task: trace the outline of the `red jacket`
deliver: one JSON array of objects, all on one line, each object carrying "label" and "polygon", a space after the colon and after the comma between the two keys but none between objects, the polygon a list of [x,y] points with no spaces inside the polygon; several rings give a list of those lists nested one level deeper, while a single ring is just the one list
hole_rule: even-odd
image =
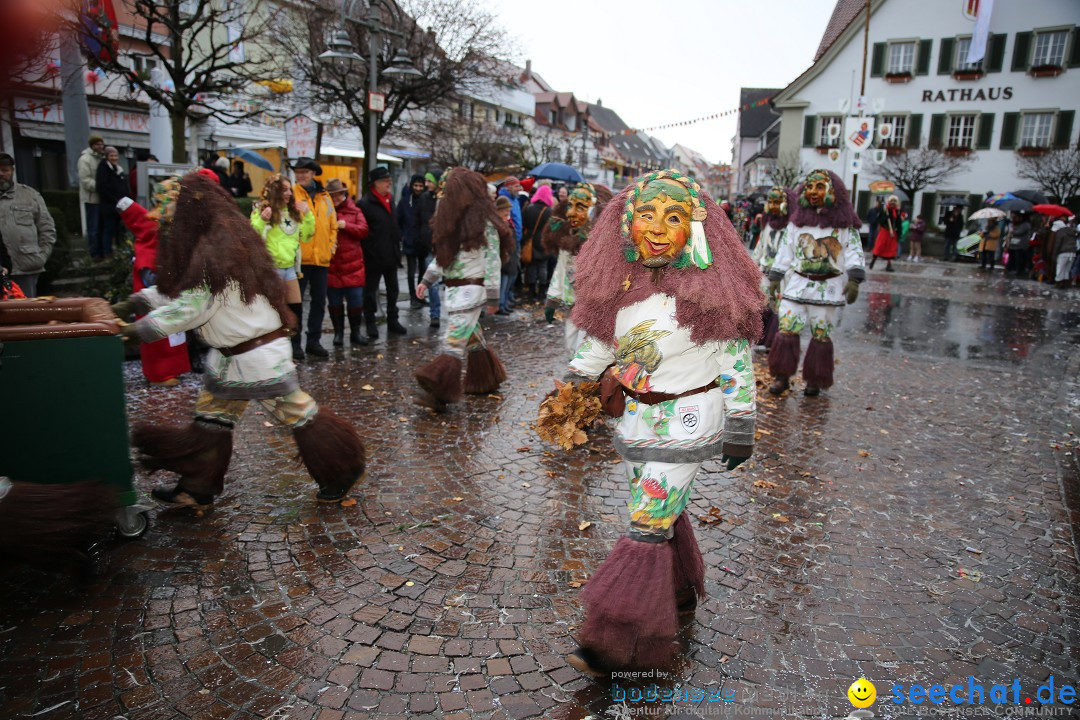
[{"label": "red jacket", "polygon": [[346,225],[338,230],[337,247],[330,264],[328,282],[329,287],[337,288],[360,287],[365,285],[365,266],[361,241],[368,236],[368,226],[364,215],[351,198],[346,198],[345,202],[336,208],[337,219]]}]

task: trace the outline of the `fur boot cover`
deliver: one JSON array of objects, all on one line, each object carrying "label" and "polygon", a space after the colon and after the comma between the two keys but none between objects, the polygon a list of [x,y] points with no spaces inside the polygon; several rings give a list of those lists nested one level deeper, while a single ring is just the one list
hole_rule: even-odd
[{"label": "fur boot cover", "polygon": [[116,489],[100,481],[47,484],[15,482],[0,478],[0,554],[39,565],[75,566],[87,570],[90,565],[86,550],[95,542],[106,538],[111,531],[117,496]]},{"label": "fur boot cover", "polygon": [[643,542],[624,537],[619,540],[606,560],[589,580],[582,595],[586,618],[578,637],[580,646],[592,654],[603,669],[646,668],[665,665],[674,657],[678,623],[675,599],[674,574],[674,552],[670,542]]},{"label": "fur boot cover", "polygon": [[304,465],[321,490],[332,495],[343,495],[361,478],[365,469],[365,449],[359,436],[353,427],[330,410],[321,406],[312,420],[294,430],[294,436]]},{"label": "fur boot cover", "polygon": [[232,454],[232,427],[223,424],[196,419],[188,425],[181,427],[142,423],[135,426],[132,433],[132,442],[140,453],[139,460],[149,471],[166,470],[182,475],[179,485],[183,490],[199,494],[216,496],[224,490],[224,479]]},{"label": "fur boot cover", "polygon": [[461,401],[463,394],[461,376],[462,362],[459,358],[449,354],[444,353],[439,355],[415,372],[414,376],[421,388],[429,393],[443,403],[455,403]]},{"label": "fur boot cover", "polygon": [[802,375],[804,381],[808,386],[826,389],[832,387],[834,380],[834,357],[833,344],[831,340],[823,341],[815,339],[811,339],[804,359]]},{"label": "fur boot cover", "polygon": [[490,348],[484,348],[468,352],[464,387],[464,391],[469,394],[486,394],[496,391],[502,382],[506,380],[507,375],[504,367],[497,355]]},{"label": "fur boot cover", "polygon": [[692,524],[688,514],[684,511],[676,521],[674,525],[674,535],[671,543],[674,554],[674,567],[675,587],[676,591],[681,591],[688,587],[692,587],[699,599],[705,597],[703,557],[698,546]]},{"label": "fur boot cover", "polygon": [[768,362],[771,374],[775,377],[789,377],[795,374],[798,366],[800,351],[800,336],[796,334],[778,332],[769,351]]},{"label": "fur boot cover", "polygon": [[771,348],[778,333],[779,328],[778,324],[779,316],[771,307],[767,307],[765,311],[763,320],[764,330],[762,342],[767,348]]}]

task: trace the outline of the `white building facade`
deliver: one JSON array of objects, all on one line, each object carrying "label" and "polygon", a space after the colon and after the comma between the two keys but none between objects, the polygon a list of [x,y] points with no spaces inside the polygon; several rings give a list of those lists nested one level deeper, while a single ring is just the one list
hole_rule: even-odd
[{"label": "white building facade", "polygon": [[[894,136],[886,142],[875,136],[873,145],[892,154],[929,146],[973,158],[967,169],[947,179],[941,187],[929,186],[910,199],[914,214],[922,214],[931,226],[937,226],[949,204],[963,198],[971,205],[981,200],[986,191],[1002,192],[1032,187],[1017,177],[1017,158],[1077,145],[1079,128],[1075,114],[1080,105],[1080,5],[1077,0],[999,0],[993,3],[985,56],[980,63],[965,63],[975,27],[976,0],[872,0],[864,100],[865,112],[892,126]],[[782,113],[779,153],[797,152],[806,166],[832,169],[851,187],[855,155],[829,127],[856,113],[864,48],[865,11],[856,14],[809,69],[778,94],[773,105]],[[862,151],[858,179],[857,207],[863,215],[869,204],[868,183],[882,179],[872,153]],[[863,5],[863,0],[839,0],[835,18],[843,9],[840,5]],[[839,157],[831,161],[830,148],[840,148]]]}]

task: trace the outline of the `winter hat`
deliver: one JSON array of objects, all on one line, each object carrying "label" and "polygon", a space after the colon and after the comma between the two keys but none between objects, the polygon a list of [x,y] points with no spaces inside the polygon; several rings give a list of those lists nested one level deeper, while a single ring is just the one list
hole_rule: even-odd
[{"label": "winter hat", "polygon": [[332,178],[326,183],[325,189],[328,194],[347,193],[348,189],[341,179],[337,178]]},{"label": "winter hat", "polygon": [[435,174],[431,172],[427,172],[424,176],[424,179],[428,182],[432,182],[430,183],[438,185],[438,179]]},{"label": "winter hat", "polygon": [[214,181],[215,183],[220,184],[220,179],[216,173],[212,170],[208,168],[201,168],[196,171],[199,175],[204,176]]},{"label": "winter hat", "polygon": [[512,205],[512,201],[506,196],[501,195],[496,198],[495,205],[497,210],[501,210],[505,208],[510,208]]},{"label": "winter hat", "polygon": [[536,190],[531,199],[531,202],[540,202],[544,204],[549,208],[554,206],[555,202],[550,186],[542,186]]},{"label": "winter hat", "polygon": [[378,180],[384,179],[390,177],[390,172],[385,166],[378,166],[369,173],[369,182],[373,183]]},{"label": "winter hat", "polygon": [[104,142],[104,138],[102,136],[94,134],[96,135],[90,135],[88,139],[88,146],[92,147],[95,144],[99,142]]},{"label": "winter hat", "polygon": [[520,181],[520,184],[523,190],[528,193],[531,193],[535,184],[536,178],[531,177],[527,177]]},{"label": "winter hat", "polygon": [[218,168],[228,173],[229,167],[229,160],[225,157],[222,156],[215,160],[214,165]]}]

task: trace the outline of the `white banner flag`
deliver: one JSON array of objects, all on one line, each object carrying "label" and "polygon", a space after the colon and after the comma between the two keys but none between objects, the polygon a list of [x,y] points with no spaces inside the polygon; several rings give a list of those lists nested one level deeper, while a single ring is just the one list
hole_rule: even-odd
[{"label": "white banner flag", "polygon": [[993,8],[993,0],[979,0],[977,12],[977,16],[966,60],[967,63],[975,63],[984,59],[989,31],[991,15]]},{"label": "white banner flag", "polygon": [[874,138],[874,117],[850,117],[845,119],[844,128],[844,139],[848,148],[856,152],[868,150],[872,146]]}]

